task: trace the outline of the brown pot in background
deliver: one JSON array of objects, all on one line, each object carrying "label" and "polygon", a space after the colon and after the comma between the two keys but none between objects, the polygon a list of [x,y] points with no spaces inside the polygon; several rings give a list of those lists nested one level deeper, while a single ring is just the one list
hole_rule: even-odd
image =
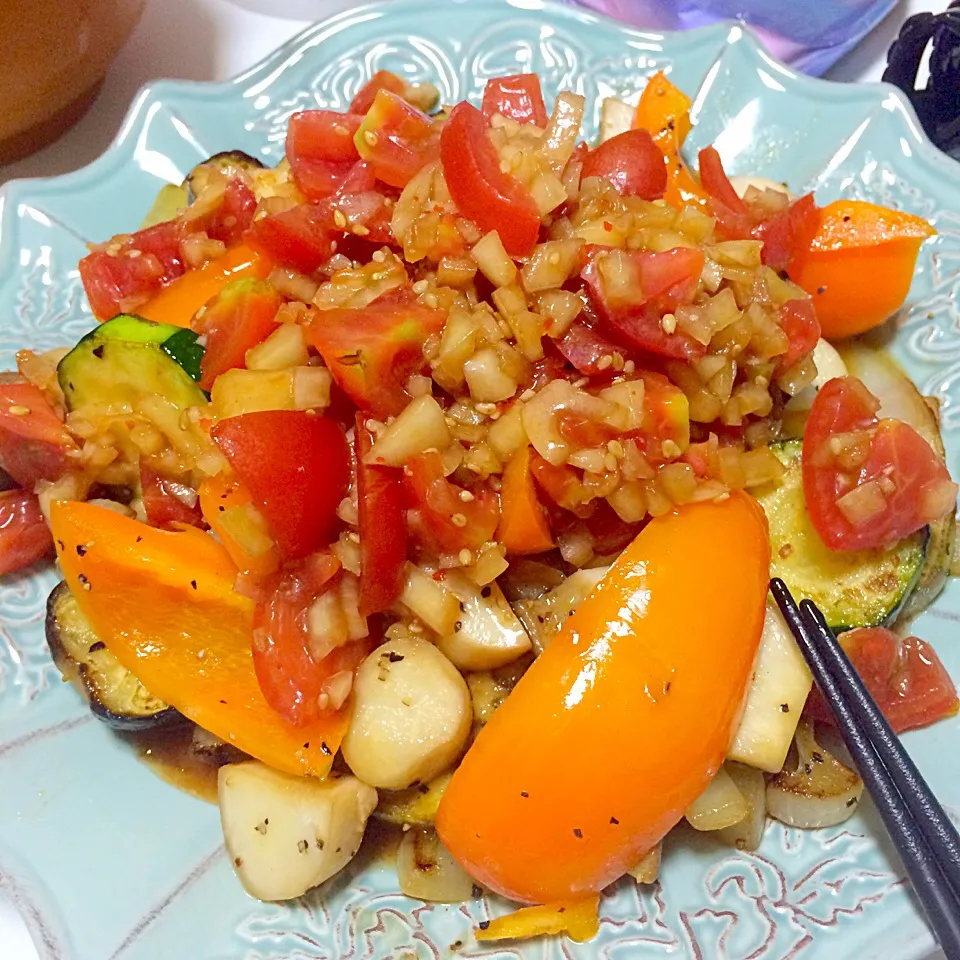
[{"label": "brown pot in background", "polygon": [[53,141],[80,119],[94,101],[108,67],[139,20],[145,0],[0,0],[0,163],[7,163],[25,156]]}]

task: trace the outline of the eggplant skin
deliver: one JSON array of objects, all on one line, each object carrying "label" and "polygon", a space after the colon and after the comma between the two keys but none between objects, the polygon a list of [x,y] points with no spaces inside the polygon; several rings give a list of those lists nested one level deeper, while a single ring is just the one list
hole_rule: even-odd
[{"label": "eggplant skin", "polygon": [[52,659],[64,678],[75,686],[87,702],[93,715],[115,730],[132,733],[174,728],[189,722],[177,710],[149,694],[137,678],[122,666],[94,633],[65,582],[61,582],[51,593],[46,604],[45,635]]}]

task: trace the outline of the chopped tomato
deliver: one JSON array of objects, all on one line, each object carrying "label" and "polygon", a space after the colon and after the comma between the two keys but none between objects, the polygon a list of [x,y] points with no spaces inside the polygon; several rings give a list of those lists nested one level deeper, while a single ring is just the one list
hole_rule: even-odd
[{"label": "chopped tomato", "polygon": [[534,478],[539,486],[556,505],[579,514],[583,512],[581,508],[581,482],[575,470],[567,464],[555,465],[550,463],[538,454],[531,458],[531,470]]},{"label": "chopped tomato", "polygon": [[162,476],[149,461],[141,460],[140,469],[140,478],[142,497],[147,523],[152,526],[167,530],[177,524],[186,524],[194,526],[203,526],[203,519],[197,492],[183,482]]},{"label": "chopped tomato", "polygon": [[167,221],[129,235],[117,237],[88,254],[79,263],[80,276],[94,315],[100,320],[110,319],[119,313],[134,311],[153,296],[167,283],[184,273],[186,268],[180,251],[183,228],[179,221]]},{"label": "chopped tomato", "polygon": [[428,452],[413,458],[404,469],[405,478],[415,506],[416,515],[413,527],[422,540],[439,551],[454,554],[465,548],[472,551],[478,550],[494,537],[499,518],[497,495],[486,486],[472,490],[472,500],[463,500],[460,495],[461,491],[444,476],[442,459],[437,452]]},{"label": "chopped tomato", "polygon": [[322,638],[313,639],[309,633],[307,612],[312,603],[329,587],[331,578],[337,573],[340,564],[328,552],[312,555],[285,573],[270,598],[257,604],[253,620],[253,663],[259,685],[268,704],[291,724],[304,727],[316,721],[325,713],[336,709],[323,699],[327,682],[338,673],[347,671],[352,675],[372,646],[368,639],[346,643],[319,657],[313,650],[322,645]]},{"label": "chopped tomato", "polygon": [[246,352],[264,340],[279,326],[275,316],[283,300],[279,293],[263,280],[247,278],[230,281],[194,320],[194,330],[207,339],[201,363],[200,387],[210,391],[216,378],[227,370],[244,367]]},{"label": "chopped tomato", "polygon": [[361,615],[366,616],[387,610],[398,597],[402,588],[403,564],[406,558],[407,536],[404,503],[403,471],[399,468],[364,463],[374,440],[365,425],[365,415],[359,412],[356,416],[355,437],[361,566],[359,607]]},{"label": "chopped tomato", "polygon": [[403,188],[424,165],[435,160],[439,151],[439,135],[437,127],[430,118],[395,94],[387,90],[380,90],[354,136],[354,143],[359,156],[370,164],[372,170],[378,179],[397,188]]},{"label": "chopped tomato", "polygon": [[556,415],[556,423],[559,433],[572,443],[578,447],[591,447],[604,445],[611,440],[620,436],[621,431],[609,424],[589,418],[580,413],[569,410],[559,410]]},{"label": "chopped tomato", "polygon": [[207,214],[190,221],[185,227],[190,232],[204,231],[212,239],[221,241],[229,247],[239,244],[252,223],[257,204],[256,198],[253,192],[241,178],[235,178],[227,184],[220,204]]},{"label": "chopped tomato", "polygon": [[53,554],[54,548],[52,536],[40,509],[37,497],[32,492],[21,490],[10,490],[0,494],[0,576],[18,570]]},{"label": "chopped tomato", "polygon": [[[692,302],[705,261],[702,251],[693,248],[679,247],[663,252],[637,251],[617,254],[621,266],[634,271],[634,277],[628,282],[617,284],[617,292],[612,292],[604,276],[605,259],[610,253],[604,248],[597,247],[588,253],[588,262],[581,273],[604,332],[628,346],[664,356],[682,359],[694,359],[704,355],[707,347],[681,331],[665,332],[661,321],[664,314],[673,312],[679,305]],[[619,291],[628,290],[629,299],[623,299]]]},{"label": "chopped tomato", "polygon": [[528,445],[524,445],[510,460],[503,473],[500,500],[500,519],[495,538],[502,543],[508,555],[519,555],[541,553],[554,547],[546,511],[539,501],[531,467],[532,451]]},{"label": "chopped tomato", "polygon": [[644,414],[640,429],[633,435],[648,458],[655,461],[669,458],[663,455],[664,441],[672,441],[682,453],[688,448],[690,440],[689,404],[686,395],[664,375],[653,372],[643,371],[639,375],[644,384]]},{"label": "chopped tomato", "polygon": [[945,515],[956,503],[957,486],[950,480],[948,470],[930,446],[913,428],[899,420],[877,420],[878,401],[859,380],[849,377],[832,379],[820,389],[813,403],[805,426],[802,459],[804,493],[809,517],[824,543],[833,550],[848,550],[878,547],[895,543]]},{"label": "chopped tomato", "polygon": [[539,79],[536,74],[519,74],[489,79],[483,91],[482,112],[489,121],[495,113],[509,118],[521,124],[532,123],[541,127],[546,127],[548,120]]},{"label": "chopped tomato", "polygon": [[[955,685],[931,646],[913,635],[903,640],[890,630],[882,627],[856,629],[839,634],[839,642],[896,734],[920,727],[957,714],[960,704]],[[833,715],[819,690],[814,686],[804,710],[815,721],[836,725]]]},{"label": "chopped tomato", "polygon": [[796,299],[786,302],[780,310],[779,323],[789,342],[788,351],[778,360],[782,369],[787,369],[812,351],[820,338],[820,326],[811,300]]},{"label": "chopped tomato", "polygon": [[593,548],[596,555],[607,556],[618,553],[634,539],[643,525],[639,523],[626,523],[605,500],[597,500],[593,512],[584,520],[585,524],[593,539]]},{"label": "chopped tomato", "polygon": [[358,157],[353,138],[362,120],[361,115],[325,110],[307,110],[296,113],[290,117],[285,148],[287,158],[292,163],[294,159],[319,160],[353,163]]},{"label": "chopped tomato", "polygon": [[815,202],[812,194],[807,194],[789,204],[786,208],[755,227],[752,232],[753,237],[763,242],[762,257],[763,263],[775,270],[791,270],[798,256],[808,249],[818,230],[820,219],[820,211]]},{"label": "chopped tomato", "polygon": [[281,552],[288,558],[303,557],[328,543],[338,524],[336,511],[348,487],[350,475],[350,454],[342,428],[331,420],[307,411],[261,411],[219,421],[211,430],[212,437],[252,496]]},{"label": "chopped tomato", "polygon": [[605,372],[612,376],[618,372],[604,359],[618,353],[626,359],[632,358],[633,354],[630,350],[604,336],[595,326],[582,318],[577,318],[564,335],[555,341],[557,349],[579,372],[591,376],[599,375]]},{"label": "chopped tomato", "polygon": [[297,205],[288,210],[256,219],[245,237],[249,245],[279,265],[290,267],[304,274],[310,274],[333,255],[335,245],[331,229],[332,221],[329,208],[324,204],[310,203]]},{"label": "chopped tomato", "polygon": [[38,387],[26,382],[0,383],[0,465],[20,486],[30,489],[40,480],[56,480],[67,470],[79,452],[77,446],[44,394]]},{"label": "chopped tomato", "polygon": [[446,318],[442,311],[425,308],[414,301],[406,302],[392,299],[377,301],[364,308],[341,308],[316,312],[306,329],[308,340],[320,353],[337,383],[359,407],[380,419],[398,415],[410,401],[405,386],[410,376],[419,372],[424,365],[423,344],[428,335],[441,332]]},{"label": "chopped tomato", "polygon": [[749,236],[754,226],[754,221],[749,209],[743,200],[737,194],[725,173],[719,153],[712,145],[701,150],[699,154],[699,168],[701,184],[708,194],[710,211],[717,219],[719,231],[729,239],[741,239]]},{"label": "chopped tomato", "polygon": [[463,216],[473,221],[485,233],[496,229],[507,253],[515,258],[529,255],[537,241],[540,225],[540,215],[531,195],[517,179],[501,170],[497,151],[487,134],[488,126],[483,114],[469,103],[461,102],[454,107],[442,130],[440,141],[440,158],[450,195]]},{"label": "chopped tomato", "polygon": [[402,96],[406,90],[406,84],[402,78],[387,70],[378,70],[353,98],[349,108],[350,113],[360,115],[366,114],[380,90],[386,90],[395,94]]},{"label": "chopped tomato", "polygon": [[663,197],[667,184],[667,173],[662,154],[648,131],[640,129],[634,129],[619,134],[602,143],[588,153],[583,163],[582,177],[602,177],[611,181],[624,196],[637,196],[650,201]]}]

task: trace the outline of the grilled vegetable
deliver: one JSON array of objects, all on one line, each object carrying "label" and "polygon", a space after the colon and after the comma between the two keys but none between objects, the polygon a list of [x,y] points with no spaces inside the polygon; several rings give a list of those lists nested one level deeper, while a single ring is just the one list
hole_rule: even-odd
[{"label": "grilled vegetable", "polygon": [[193,168],[184,181],[189,190],[191,201],[199,196],[210,181],[212,175],[219,175],[228,180],[263,169],[265,164],[241,150],[231,150],[215,154]]},{"label": "grilled vegetable", "polygon": [[926,531],[921,531],[891,548],[839,552],[827,549],[813,527],[805,507],[802,478],[800,441],[787,441],[770,447],[787,469],[776,484],[754,491],[768,516],[771,545],[771,576],[781,577],[798,599],[809,599],[816,603],[834,630],[889,624],[896,618],[920,579],[924,565],[929,537]]},{"label": "grilled vegetable", "polygon": [[694,829],[705,832],[719,830],[730,827],[744,820],[749,812],[749,806],[725,767],[721,767],[702,793],[685,811],[685,819]]},{"label": "grilled vegetable", "polygon": [[727,760],[724,768],[748,805],[748,814],[741,820],[716,832],[716,837],[722,842],[741,850],[755,850],[760,844],[766,824],[766,783],[763,773],[755,768]]},{"label": "grilled vegetable", "polygon": [[205,404],[206,398],[195,382],[200,376],[200,361],[203,351],[192,331],[121,314],[87,334],[59,363],[57,371],[68,409],[73,410],[86,406],[106,407],[127,405],[136,413],[143,413],[154,419],[171,418],[171,426],[179,430],[180,412],[188,407]]},{"label": "grilled vegetable", "polygon": [[776,773],[781,769],[793,739],[794,733],[812,684],[812,677],[792,635],[775,605],[768,601],[761,645],[754,667],[754,673],[748,690],[743,713],[733,744],[728,754],[729,758],[770,773]]},{"label": "grilled vegetable", "polygon": [[540,598],[515,602],[514,608],[527,630],[538,653],[542,651],[559,631],[565,621],[576,609],[599,582],[609,568],[599,567],[576,571],[564,579],[560,585]]},{"label": "grilled vegetable", "polygon": [[186,719],[176,710],[152,695],[136,677],[120,663],[99,639],[84,616],[66,583],[62,581],[51,593],[47,602],[45,626],[46,638],[53,660],[65,680],[70,681],[86,699],[93,714],[113,728],[127,733],[168,728],[186,723]]},{"label": "grilled vegetable", "polygon": [[290,776],[254,761],[221,767],[219,774],[219,805],[224,838],[235,872],[249,894],[266,901],[293,899],[333,876],[353,858],[360,845],[368,817],[377,804],[377,791],[352,777],[320,780]]},{"label": "grilled vegetable", "polygon": [[429,825],[434,822],[439,803],[452,774],[447,772],[425,784],[419,784],[400,791],[380,791],[380,800],[373,816],[388,823]]},{"label": "grilled vegetable", "polygon": [[430,902],[458,903],[472,899],[475,887],[472,879],[448,852],[432,828],[414,827],[404,834],[397,853],[397,876],[401,892],[410,897]]}]

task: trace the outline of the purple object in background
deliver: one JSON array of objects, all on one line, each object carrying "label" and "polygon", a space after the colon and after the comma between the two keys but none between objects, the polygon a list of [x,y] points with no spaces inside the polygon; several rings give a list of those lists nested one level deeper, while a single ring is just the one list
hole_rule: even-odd
[{"label": "purple object in background", "polygon": [[805,73],[819,75],[852,48],[895,7],[897,0],[566,0],[642,28],[653,29],[686,29],[728,19],[739,20],[751,26],[775,56]]}]

